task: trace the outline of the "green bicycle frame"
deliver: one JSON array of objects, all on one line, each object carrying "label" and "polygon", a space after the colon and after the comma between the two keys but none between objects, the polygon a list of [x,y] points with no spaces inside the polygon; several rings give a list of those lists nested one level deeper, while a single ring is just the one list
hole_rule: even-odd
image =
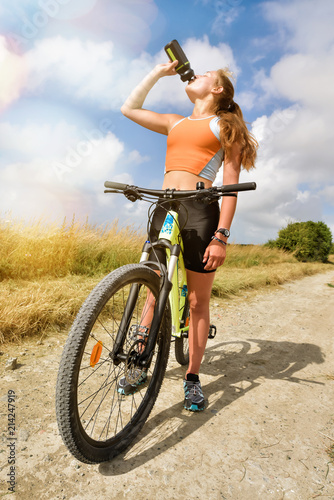
[{"label": "green bicycle frame", "polygon": [[[176,337],[180,337],[189,330],[189,325],[182,325],[182,316],[188,291],[186,273],[183,256],[183,243],[180,232],[178,222],[178,213],[169,209],[159,234],[159,240],[168,240],[172,246],[176,245],[180,246],[181,251],[178,257],[172,256],[169,248],[165,247],[168,280],[172,283],[172,287],[169,293],[169,300],[171,309],[172,323],[172,336]],[[147,261],[148,256],[145,251],[142,256],[141,262]],[[177,259],[176,266],[172,259]]]},{"label": "green bicycle frame", "polygon": [[[159,239],[166,239],[170,241],[172,245],[179,244],[181,248],[181,251],[175,268],[172,276],[168,276],[173,285],[169,295],[172,318],[172,335],[176,337],[181,337],[184,331],[188,330],[188,326],[181,326],[182,313],[184,309],[187,292],[187,285],[186,272],[183,257],[183,242],[180,234],[178,222],[178,213],[172,210],[170,210],[167,214],[159,235]],[[166,247],[167,263],[167,270],[169,269],[170,257],[170,250]],[[179,282],[179,272],[182,275]]]}]

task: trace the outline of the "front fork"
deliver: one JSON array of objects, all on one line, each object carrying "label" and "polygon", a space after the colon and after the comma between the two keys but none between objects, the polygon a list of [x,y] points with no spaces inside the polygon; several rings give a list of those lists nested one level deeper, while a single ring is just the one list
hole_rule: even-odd
[{"label": "front fork", "polygon": [[[147,368],[149,365],[153,356],[158,334],[160,329],[170,291],[173,286],[173,280],[180,251],[179,245],[171,245],[169,241],[159,241],[159,246],[167,247],[171,254],[169,261],[168,269],[167,273],[163,270],[161,278],[162,283],[158,297],[155,304],[153,319],[150,328],[150,332],[143,352],[138,354],[137,361],[134,363],[143,368]],[[137,300],[140,287],[138,284],[132,284],[124,311],[116,337],[113,351],[111,355],[113,362],[117,365],[121,362],[127,360],[127,355],[123,349],[125,338],[131,323],[133,313]],[[144,246],[140,263],[150,265],[150,262],[148,261],[149,253],[148,249],[152,247],[147,241]]]},{"label": "front fork", "polygon": [[[167,272],[162,271],[161,281],[162,283],[159,295],[156,301],[153,318],[150,329],[150,333],[146,344],[145,349],[138,359],[138,365],[144,368],[149,365],[153,356],[158,334],[160,330],[163,317],[172,287],[174,286],[175,276],[177,275],[176,268],[180,252],[180,246],[176,244],[172,245],[168,240],[159,240],[158,246],[165,247],[170,253],[170,255]],[[145,247],[140,262],[150,264],[147,259],[149,254],[145,251]]]}]

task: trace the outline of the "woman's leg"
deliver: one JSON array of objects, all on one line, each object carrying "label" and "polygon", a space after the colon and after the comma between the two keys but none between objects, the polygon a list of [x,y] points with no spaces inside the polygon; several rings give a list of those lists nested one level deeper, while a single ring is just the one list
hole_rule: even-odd
[{"label": "woman's leg", "polygon": [[187,373],[199,374],[201,362],[204,354],[209,332],[210,323],[209,306],[213,282],[215,273],[200,273],[187,270],[188,293],[188,297],[190,309],[189,339],[189,365]]}]

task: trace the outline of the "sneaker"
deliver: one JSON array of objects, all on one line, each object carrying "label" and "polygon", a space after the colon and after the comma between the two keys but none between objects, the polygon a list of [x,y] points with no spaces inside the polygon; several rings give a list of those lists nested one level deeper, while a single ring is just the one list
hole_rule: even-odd
[{"label": "sneaker", "polygon": [[200,411],[205,409],[205,402],[204,397],[198,375],[191,374],[187,374],[187,378],[183,382],[185,394],[184,408],[191,411]]},{"label": "sneaker", "polygon": [[[131,384],[127,381],[125,376],[120,379],[118,385],[118,393],[122,394],[123,395],[131,395],[135,393],[138,389],[138,387],[144,384],[147,380],[147,372],[143,370],[140,377],[136,383],[132,384]],[[139,373],[137,370],[137,374]]]}]

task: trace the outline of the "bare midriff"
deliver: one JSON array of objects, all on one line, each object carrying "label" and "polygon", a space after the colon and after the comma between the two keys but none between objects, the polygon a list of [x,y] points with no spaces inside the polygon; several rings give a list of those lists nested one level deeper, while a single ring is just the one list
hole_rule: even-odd
[{"label": "bare midriff", "polygon": [[174,170],[169,172],[165,173],[162,189],[190,190],[195,190],[197,182],[204,182],[205,189],[212,186],[212,181],[208,180],[189,172]]}]

